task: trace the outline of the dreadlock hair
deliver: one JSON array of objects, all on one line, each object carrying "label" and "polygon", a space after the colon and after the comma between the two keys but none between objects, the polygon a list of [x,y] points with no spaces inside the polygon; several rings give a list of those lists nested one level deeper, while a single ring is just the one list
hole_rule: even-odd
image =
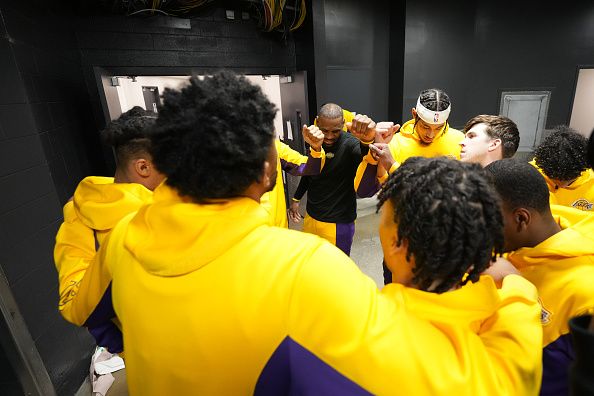
[{"label": "dreadlock hair", "polygon": [[195,77],[190,78],[189,85],[178,91],[169,89],[164,90],[164,102],[157,121],[153,138],[153,160],[158,170],[167,176],[166,183],[178,190],[180,194],[192,198],[195,202],[202,203],[212,199],[238,197],[251,184],[259,180],[274,138],[274,119],[277,109],[267,98],[260,88],[252,84],[245,78],[228,71],[221,71],[201,80]]},{"label": "dreadlock hair", "polygon": [[517,124],[507,117],[499,115],[477,115],[468,121],[465,126],[463,132],[465,133],[476,125],[483,123],[488,127],[485,130],[486,134],[492,139],[500,139],[502,148],[502,158],[510,158],[515,154],[519,146],[520,138]]},{"label": "dreadlock hair", "polygon": [[440,89],[434,88],[430,88],[422,91],[419,96],[419,100],[422,105],[428,109],[434,111],[442,111],[447,109],[451,104],[450,99],[446,92]]},{"label": "dreadlock hair", "polygon": [[507,207],[512,210],[516,208],[529,208],[535,210],[539,213],[543,213],[550,212],[549,197],[549,191],[545,180],[538,170],[529,163],[509,158],[495,161],[486,166],[485,170],[490,174],[492,182],[500,197]]},{"label": "dreadlock hair", "polygon": [[413,282],[419,289],[427,291],[436,281],[440,282],[430,292],[442,293],[469,281],[476,282],[480,275],[503,250],[503,224],[499,201],[482,168],[477,164],[464,163],[444,157],[429,158],[419,157],[410,157],[391,175],[380,191],[378,209],[388,200],[392,202],[394,209],[394,219],[398,229],[398,245],[405,239],[408,243],[406,259],[414,257]]},{"label": "dreadlock hair", "polygon": [[587,150],[588,140],[577,131],[565,125],[561,125],[554,128],[554,132],[549,135],[535,150],[535,160],[536,164],[544,173],[549,178],[564,181],[576,179],[583,171],[589,167],[587,156]]},{"label": "dreadlock hair", "polygon": [[156,114],[145,110],[139,106],[135,106],[124,113],[117,119],[111,122],[105,129],[101,131],[101,138],[104,143],[114,148],[116,156],[117,164],[124,164],[138,156],[150,153],[150,138],[154,124],[157,118]]}]

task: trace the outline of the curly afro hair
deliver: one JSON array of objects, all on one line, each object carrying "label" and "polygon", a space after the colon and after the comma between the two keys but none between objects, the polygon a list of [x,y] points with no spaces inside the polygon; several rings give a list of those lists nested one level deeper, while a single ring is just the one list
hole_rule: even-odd
[{"label": "curly afro hair", "polygon": [[484,123],[487,127],[485,131],[491,139],[501,139],[502,155],[503,158],[511,158],[516,152],[519,146],[520,136],[518,128],[514,121],[513,121],[507,117],[499,115],[477,115],[468,121],[463,130],[464,134],[473,127],[478,124]]},{"label": "curly afro hair", "polygon": [[419,157],[411,157],[404,162],[389,178],[380,192],[378,209],[389,199],[393,205],[399,245],[405,239],[408,243],[406,259],[414,257],[413,282],[419,289],[439,293],[445,292],[456,286],[477,281],[480,275],[503,250],[503,224],[499,200],[483,169],[477,164],[464,163],[444,157],[429,158]]},{"label": "curly afro hair", "polygon": [[563,125],[556,127],[552,133],[535,149],[535,160],[536,164],[544,173],[549,178],[564,181],[575,180],[583,171],[589,167],[587,156],[587,150],[588,140],[578,132],[571,128]]},{"label": "curly afro hair", "polygon": [[101,138],[104,143],[114,148],[118,164],[122,164],[139,155],[147,155],[150,151],[150,138],[152,130],[157,118],[157,114],[145,110],[139,106],[135,106],[110,123],[105,129],[101,131]]},{"label": "curly afro hair", "polygon": [[269,101],[260,88],[252,84],[248,80],[229,71],[221,71],[203,79],[191,77],[188,85],[179,91],[167,89],[163,93],[164,101],[154,130],[152,156],[157,169],[167,176],[166,183],[177,189],[179,193],[201,203],[214,199],[238,197],[249,186],[261,178],[264,163],[273,144],[276,107]]}]

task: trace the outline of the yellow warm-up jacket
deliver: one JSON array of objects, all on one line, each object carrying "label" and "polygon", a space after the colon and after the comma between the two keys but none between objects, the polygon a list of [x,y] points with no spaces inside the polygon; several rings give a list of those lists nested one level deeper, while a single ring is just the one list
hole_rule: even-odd
[{"label": "yellow warm-up jacket", "polygon": [[[246,197],[199,206],[180,196],[165,184],[155,190],[153,203],[128,216],[112,231],[98,255],[105,276],[113,280],[112,292],[115,310],[123,327],[129,389],[131,395],[250,394],[378,394],[535,395],[540,375],[541,330],[535,288],[517,275],[507,278],[500,293],[488,278],[471,288],[442,297],[418,296],[407,290],[381,293],[373,282],[339,249],[315,235],[269,226],[267,212],[256,202]],[[466,301],[471,294],[476,305],[470,313]],[[454,304],[442,315],[441,301]],[[426,315],[415,314],[422,306]],[[431,320],[431,311],[440,317]]]},{"label": "yellow warm-up jacket", "polygon": [[573,348],[567,321],[572,317],[587,313],[594,313],[594,215],[585,214],[581,219],[577,215],[572,218],[578,222],[573,223],[555,214],[557,211],[553,205],[552,211],[562,230],[533,248],[522,248],[508,255],[508,259],[520,270],[523,275],[537,287],[542,308],[541,320],[543,328],[543,362],[544,366],[542,394],[551,395],[568,394],[570,364],[573,360]]},{"label": "yellow warm-up jacket", "polygon": [[275,145],[278,153],[277,170],[277,177],[275,186],[272,191],[263,195],[260,202],[263,207],[269,214],[269,224],[286,228],[288,227],[287,212],[287,207],[282,170],[292,175],[296,176],[315,175],[319,174],[324,165],[325,159],[325,153],[322,147],[320,153],[309,149],[308,156],[301,155],[300,153],[292,149],[286,144],[275,139]]},{"label": "yellow warm-up jacket", "polygon": [[[59,311],[66,320],[80,326],[84,324],[99,302],[109,284],[97,285],[92,278],[92,271],[88,271],[97,250],[113,227],[126,215],[136,211],[152,198],[152,192],[140,184],[132,183],[114,183],[114,178],[90,176],[82,180],[76,188],[73,198],[64,207],[64,221],[57,234],[54,252],[54,258],[59,277]],[[86,291],[79,295],[81,284],[95,289],[92,294],[98,297],[94,300],[88,298]]]},{"label": "yellow warm-up jacket", "polygon": [[[377,161],[373,159],[370,153],[366,155],[357,170],[355,181],[355,189],[360,196],[372,196],[380,187],[387,179],[389,173],[391,173],[407,159],[414,156],[430,157],[447,156],[457,159],[460,159],[460,143],[464,138],[464,134],[460,131],[451,127],[446,123],[443,128],[435,137],[431,144],[427,144],[422,142],[415,128],[415,120],[411,119],[405,123],[393,137],[389,144],[390,150],[395,162],[390,170],[384,176],[374,181],[370,180],[377,171]],[[370,187],[375,184],[375,188]]]},{"label": "yellow warm-up jacket", "polygon": [[556,188],[555,184],[536,164],[534,159],[530,163],[537,168],[544,178],[549,189],[550,195],[550,203],[555,204],[573,207],[585,211],[594,211],[594,171],[591,169],[584,170],[577,179],[568,186],[563,188]]}]

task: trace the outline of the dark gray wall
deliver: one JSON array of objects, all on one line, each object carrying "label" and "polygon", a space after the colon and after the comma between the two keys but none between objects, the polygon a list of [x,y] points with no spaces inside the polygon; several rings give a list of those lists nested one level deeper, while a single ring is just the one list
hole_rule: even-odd
[{"label": "dark gray wall", "polygon": [[421,2],[408,1],[406,8],[406,46],[404,80],[404,100],[403,111],[405,119],[410,118],[410,111],[420,90],[436,86],[445,89],[451,97],[453,105],[452,124],[461,127],[466,120],[479,113],[499,114],[499,95],[502,90],[551,90],[552,94],[546,127],[569,122],[571,108],[577,76],[576,71],[578,65],[594,64],[594,3],[586,0],[573,1],[569,6],[531,2],[493,1],[478,0],[458,2],[454,8],[451,4],[433,0]]},{"label": "dark gray wall", "polygon": [[384,1],[364,2],[353,0],[319,0],[313,2],[315,54],[316,70],[316,90],[318,106],[328,102],[335,102],[347,109],[360,113],[367,114],[378,120],[386,120],[388,113],[389,67],[390,48],[389,44],[390,32],[390,22],[389,3]]},{"label": "dark gray wall", "polygon": [[25,322],[58,394],[71,394],[79,386],[88,367],[88,358],[92,351],[92,342],[85,330],[76,328],[63,320],[57,310],[57,276],[52,257],[55,234],[62,220],[61,206],[71,194],[77,181],[91,170],[92,156],[82,136],[87,132],[90,113],[73,34],[66,29],[67,22],[33,6],[29,9],[15,2],[4,1],[0,6],[3,24],[0,28],[0,108],[0,257],[0,263],[10,286]]},{"label": "dark gray wall", "polygon": [[[203,15],[187,20],[190,29],[182,28],[178,19],[159,16],[148,18],[134,18],[116,15],[79,16],[75,22],[75,32],[90,100],[92,101],[96,128],[103,128],[106,122],[94,70],[98,67],[107,72],[116,75],[185,75],[205,73],[224,68],[247,74],[289,74],[296,70],[295,44],[291,36],[284,40],[279,32],[265,33],[260,31],[253,20],[225,19],[225,9],[215,8]],[[113,169],[111,158],[106,158],[109,170]],[[112,156],[106,150],[105,155]]]}]

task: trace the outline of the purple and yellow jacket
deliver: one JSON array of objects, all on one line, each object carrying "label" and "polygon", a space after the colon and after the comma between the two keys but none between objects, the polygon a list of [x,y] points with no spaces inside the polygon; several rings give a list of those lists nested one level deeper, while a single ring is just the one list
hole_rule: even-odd
[{"label": "purple and yellow jacket", "polygon": [[499,291],[489,277],[458,291],[435,296],[394,286],[383,292],[339,249],[315,235],[269,226],[269,215],[257,202],[245,197],[207,205],[193,204],[164,183],[155,190],[153,202],[119,222],[99,251],[100,275],[113,280],[113,302],[124,333],[128,384],[131,395],[195,395],[292,394],[341,395],[397,394],[434,395],[536,395],[540,383],[542,338],[535,286],[518,276],[508,276]]},{"label": "purple and yellow jacket", "polygon": [[[594,215],[574,209],[562,207],[558,209],[554,204],[551,209],[562,230],[533,248],[522,248],[508,255],[508,259],[521,271],[522,275],[537,287],[542,308],[541,319],[543,330],[543,379],[541,395],[569,395],[569,369],[574,357],[574,351],[568,325],[569,318],[594,312]],[[557,213],[563,213],[572,219],[560,217]]]},{"label": "purple and yellow jacket", "polygon": [[[57,234],[54,250],[54,259],[59,278],[59,311],[66,320],[78,326],[86,326],[96,339],[98,345],[106,347],[113,352],[120,352],[122,346],[121,333],[111,320],[99,323],[93,321],[92,315],[104,294],[108,300],[103,303],[111,309],[111,295],[108,291],[109,283],[99,285],[94,282],[93,271],[89,269],[98,249],[117,222],[130,213],[135,212],[144,204],[152,200],[152,192],[140,184],[132,183],[114,183],[114,178],[90,176],[84,179],[79,183],[72,199],[64,207],[64,221]],[[100,298],[89,298],[88,288],[92,289],[92,295]]]}]

